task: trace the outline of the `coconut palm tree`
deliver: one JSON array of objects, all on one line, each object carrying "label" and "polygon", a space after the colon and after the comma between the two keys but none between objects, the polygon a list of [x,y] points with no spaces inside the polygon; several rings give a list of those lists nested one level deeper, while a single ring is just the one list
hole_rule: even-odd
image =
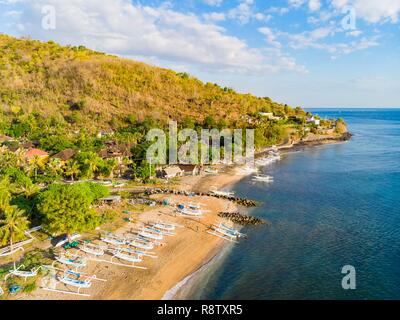
[{"label": "coconut palm tree", "polygon": [[87,157],[84,161],[84,163],[87,167],[88,172],[90,176],[92,176],[98,171],[101,158],[98,157],[96,153],[91,152],[89,153],[88,153]]},{"label": "coconut palm tree", "polygon": [[63,164],[60,159],[54,158],[53,158],[49,160],[49,161],[46,165],[47,169],[53,174],[57,176],[58,176],[62,173],[63,165]]},{"label": "coconut palm tree", "polygon": [[[9,205],[5,208],[0,210],[0,244],[5,245],[10,242],[10,246],[11,254],[13,251],[13,244],[24,237],[27,230],[28,230],[29,222],[23,210],[20,210],[18,207]],[[15,260],[14,262],[14,269],[15,267]]]},{"label": "coconut palm tree", "polygon": [[74,181],[74,178],[77,177],[80,172],[80,167],[77,161],[73,160],[69,160],[66,164],[64,173],[67,177],[71,177],[71,180]]},{"label": "coconut palm tree", "polygon": [[117,159],[108,159],[106,162],[107,165],[109,169],[110,174],[109,178],[113,179],[114,177],[114,173],[116,169],[119,165],[119,163]]},{"label": "coconut palm tree", "polygon": [[16,186],[17,192],[22,193],[26,199],[30,199],[34,197],[40,190],[40,187],[31,182],[31,180],[30,179],[26,179],[20,184],[19,184]]},{"label": "coconut palm tree", "polygon": [[45,165],[44,164],[44,160],[43,158],[36,155],[29,161],[28,171],[31,176],[32,176],[32,172],[36,180],[37,179],[37,175],[39,170],[44,170]]},{"label": "coconut palm tree", "polygon": [[26,164],[26,150],[22,149],[17,149],[19,150],[16,150],[14,154],[15,154],[15,158],[17,167],[23,168]]},{"label": "coconut palm tree", "polygon": [[8,205],[11,199],[10,182],[9,178],[7,177],[0,180],[0,210],[4,210]]}]

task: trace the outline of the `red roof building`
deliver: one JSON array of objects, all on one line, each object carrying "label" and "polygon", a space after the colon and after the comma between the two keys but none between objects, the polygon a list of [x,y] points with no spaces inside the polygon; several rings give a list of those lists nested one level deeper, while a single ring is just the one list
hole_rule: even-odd
[{"label": "red roof building", "polygon": [[48,157],[49,155],[48,153],[42,150],[38,149],[31,149],[25,153],[25,158],[29,160],[32,159],[37,156],[37,157],[41,158]]}]

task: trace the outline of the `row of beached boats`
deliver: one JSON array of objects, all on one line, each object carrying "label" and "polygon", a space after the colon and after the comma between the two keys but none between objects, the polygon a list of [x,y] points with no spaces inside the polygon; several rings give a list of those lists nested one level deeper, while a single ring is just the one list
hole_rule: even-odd
[{"label": "row of beached boats", "polygon": [[[101,234],[99,243],[80,241],[76,252],[68,251],[57,254],[52,264],[37,267],[28,271],[24,271],[24,266],[14,267],[6,277],[17,277],[26,279],[36,277],[40,270],[47,271],[47,276],[43,278],[41,288],[48,291],[81,296],[90,296],[81,292],[85,289],[89,289],[95,281],[106,282],[95,275],[88,275],[80,271],[88,266],[89,261],[99,262],[140,269],[147,269],[139,264],[146,258],[156,259],[157,257],[151,250],[164,244],[165,239],[176,235],[177,229],[183,226],[174,223],[163,221],[156,221],[143,225],[133,232],[123,236],[109,232]],[[231,242],[236,242],[246,235],[222,223],[211,226],[208,233]],[[179,204],[176,211],[183,217],[201,218],[207,211],[198,203]],[[80,234],[75,234],[67,238],[62,238],[55,247],[61,247],[70,241],[80,239]],[[233,197],[234,193],[227,191],[219,191],[215,189],[215,194]],[[68,290],[56,288],[59,284],[63,284]],[[0,295],[4,293],[0,286]],[[66,268],[64,270],[60,265]]]},{"label": "row of beached boats", "polygon": [[[144,258],[149,258],[156,259],[157,257],[151,250],[158,246],[162,245],[162,241],[165,237],[174,236],[177,228],[181,227],[180,225],[163,221],[156,221],[142,226],[140,229],[128,236],[121,236],[111,233],[103,233],[100,237],[100,244],[84,241],[80,241],[77,253],[67,252],[63,252],[56,255],[52,265],[46,265],[37,267],[29,271],[23,271],[24,266],[20,265],[17,269],[16,264],[6,277],[5,280],[9,277],[17,277],[26,279],[36,277],[41,269],[47,271],[48,275],[42,279],[42,289],[59,293],[76,295],[81,296],[90,296],[81,291],[90,288],[94,281],[106,282],[95,275],[90,275],[80,272],[83,268],[87,267],[89,261],[103,262],[121,266],[142,269],[147,269],[136,264],[143,262]],[[63,284],[69,290],[57,289],[58,284]],[[64,238],[56,245],[60,246],[65,243]],[[0,286],[0,295],[5,294]],[[107,254],[111,256],[110,260],[106,258]],[[66,270],[58,266],[60,265],[66,267]],[[74,239],[79,238],[76,234]],[[82,256],[79,252],[86,254]]]}]

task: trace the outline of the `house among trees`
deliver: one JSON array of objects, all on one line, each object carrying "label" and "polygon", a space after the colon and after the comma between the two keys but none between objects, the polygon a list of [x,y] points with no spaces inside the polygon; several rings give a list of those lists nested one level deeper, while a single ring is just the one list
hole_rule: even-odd
[{"label": "house among trees", "polygon": [[280,120],[283,118],[274,115],[274,113],[270,112],[259,112],[259,116],[268,118],[270,120]]},{"label": "house among trees", "polygon": [[311,123],[317,126],[320,126],[321,122],[318,118],[317,120],[313,115],[311,118],[307,118],[307,123]]},{"label": "house among trees", "polygon": [[15,139],[11,137],[5,135],[1,135],[0,133],[0,143],[9,142],[15,141]]},{"label": "house among trees", "polygon": [[109,143],[106,148],[98,152],[98,155],[103,159],[115,159],[120,163],[122,162],[124,158],[128,158],[132,157],[132,154],[130,150],[130,145],[125,144],[119,145],[118,145],[114,143]]},{"label": "house among trees", "polygon": [[181,164],[177,166],[179,167],[179,168],[183,173],[183,175],[188,176],[195,176],[200,174],[200,167],[196,165],[191,165]]},{"label": "house among trees", "polygon": [[76,155],[76,151],[72,149],[66,149],[52,156],[52,158],[61,160],[62,162],[66,162],[71,159]]},{"label": "house among trees", "polygon": [[157,176],[161,178],[169,179],[177,177],[181,177],[185,174],[184,173],[179,167],[180,166],[168,166],[157,172]]},{"label": "house among trees", "polygon": [[49,157],[49,154],[43,150],[37,149],[34,148],[29,150],[25,153],[25,157],[28,161],[33,159],[36,157],[38,157],[40,159],[44,159]]},{"label": "house among trees", "polygon": [[122,201],[122,197],[118,195],[114,195],[116,196],[110,196],[103,198],[100,199],[101,202],[108,204],[116,204],[121,202]]}]

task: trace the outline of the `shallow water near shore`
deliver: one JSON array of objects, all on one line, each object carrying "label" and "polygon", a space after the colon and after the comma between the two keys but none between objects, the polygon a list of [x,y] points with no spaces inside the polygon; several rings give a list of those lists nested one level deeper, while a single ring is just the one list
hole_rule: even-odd
[{"label": "shallow water near shore", "polygon": [[[264,205],[251,213],[272,222],[272,226],[247,227],[242,230],[249,235],[248,239],[235,246],[223,260],[207,271],[207,276],[201,278],[201,285],[191,285],[185,297],[191,299],[400,299],[400,209],[399,205],[400,183],[400,110],[367,109],[341,110],[315,110],[310,110],[322,117],[342,117],[348,122],[350,131],[355,135],[351,142],[307,148],[299,152],[289,153],[278,163],[265,168],[264,172],[275,177],[274,184],[253,183],[250,176],[235,186],[237,195],[263,201]],[[357,289],[346,291],[341,288],[342,277],[341,270],[344,265],[353,265],[357,272]]]}]

